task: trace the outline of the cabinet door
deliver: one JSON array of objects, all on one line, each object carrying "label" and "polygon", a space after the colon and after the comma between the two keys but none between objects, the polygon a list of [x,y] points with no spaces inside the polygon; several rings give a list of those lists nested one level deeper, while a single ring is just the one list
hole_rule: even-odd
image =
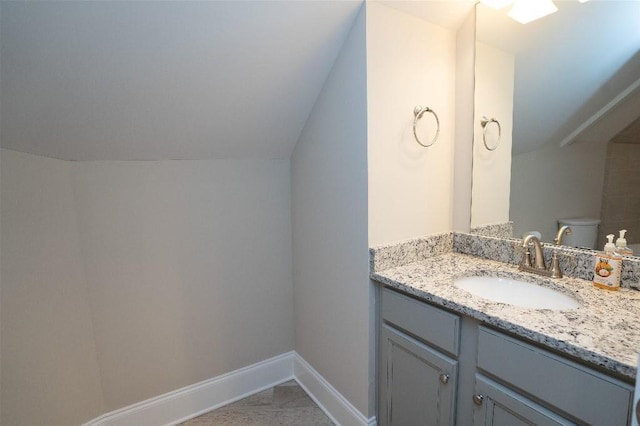
[{"label": "cabinet door", "polygon": [[380,355],[380,412],[379,423],[383,426],[454,425],[454,418],[457,371],[457,362],[433,349],[389,326],[383,325],[381,330]]},{"label": "cabinet door", "polygon": [[573,423],[546,409],[510,389],[488,379],[480,375],[476,375],[476,392],[474,396],[474,426],[484,425],[507,426],[534,425],[539,426],[556,425],[573,425]]},{"label": "cabinet door", "polygon": [[610,426],[627,426],[630,422],[630,410],[633,399],[633,387],[628,384],[530,344],[485,327],[479,327],[477,362],[478,368],[514,389],[518,389],[555,411],[582,424]]}]

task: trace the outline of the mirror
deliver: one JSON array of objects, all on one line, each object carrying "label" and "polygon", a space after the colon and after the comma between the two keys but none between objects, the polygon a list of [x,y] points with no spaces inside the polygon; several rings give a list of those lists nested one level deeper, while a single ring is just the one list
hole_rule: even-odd
[{"label": "mirror", "polygon": [[551,242],[555,236],[559,219],[577,217],[597,218],[602,222],[593,245],[601,250],[603,235],[627,228],[628,244],[640,244],[640,89],[640,2],[614,1],[581,3],[577,1],[556,2],[558,12],[525,25],[518,23],[507,16],[508,9],[494,10],[482,4],[477,5],[476,71],[471,229],[488,235],[521,237],[526,231],[539,231],[544,241]]}]

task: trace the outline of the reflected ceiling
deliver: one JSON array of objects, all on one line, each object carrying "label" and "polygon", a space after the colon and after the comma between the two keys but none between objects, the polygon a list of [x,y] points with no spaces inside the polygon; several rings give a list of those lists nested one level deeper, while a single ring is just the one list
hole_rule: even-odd
[{"label": "reflected ceiling", "polygon": [[[640,17],[640,1],[593,1],[582,3],[575,1],[556,2],[560,11],[523,26],[506,16],[506,12],[487,9],[487,19],[478,20],[477,39],[516,55],[516,71],[514,113],[513,149],[514,154],[536,150],[548,143],[559,143],[584,123],[605,105],[640,78]],[[577,138],[597,137],[606,141],[636,119],[640,97],[636,95],[636,99],[626,98],[626,108],[636,112],[634,117],[629,114],[615,114],[621,119],[600,123],[600,129],[589,129]],[[560,97],[553,94],[564,93]]]}]

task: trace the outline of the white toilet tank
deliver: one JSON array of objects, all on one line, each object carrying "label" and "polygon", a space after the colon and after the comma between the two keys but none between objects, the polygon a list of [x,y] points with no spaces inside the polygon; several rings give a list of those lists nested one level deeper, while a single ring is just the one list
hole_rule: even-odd
[{"label": "white toilet tank", "polygon": [[568,235],[565,235],[562,241],[563,245],[574,247],[582,247],[594,249],[597,247],[596,246],[600,221],[599,219],[583,217],[576,217],[574,218],[567,218],[558,220],[559,227],[566,225],[570,227],[572,232]]}]

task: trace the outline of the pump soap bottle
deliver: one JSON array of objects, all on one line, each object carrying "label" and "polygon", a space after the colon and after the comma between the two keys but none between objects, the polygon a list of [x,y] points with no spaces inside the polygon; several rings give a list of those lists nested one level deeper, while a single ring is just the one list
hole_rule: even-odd
[{"label": "pump soap bottle", "polygon": [[608,241],[605,245],[604,249],[604,253],[597,253],[595,256],[594,279],[593,281],[595,286],[601,288],[614,291],[619,290],[622,265],[622,257],[615,252],[616,248],[613,242],[614,236],[612,233],[607,236]]},{"label": "pump soap bottle", "polygon": [[619,237],[616,241],[616,251],[619,255],[632,256],[633,256],[633,250],[627,246],[627,242],[625,236],[627,230],[624,229],[619,231]]}]

